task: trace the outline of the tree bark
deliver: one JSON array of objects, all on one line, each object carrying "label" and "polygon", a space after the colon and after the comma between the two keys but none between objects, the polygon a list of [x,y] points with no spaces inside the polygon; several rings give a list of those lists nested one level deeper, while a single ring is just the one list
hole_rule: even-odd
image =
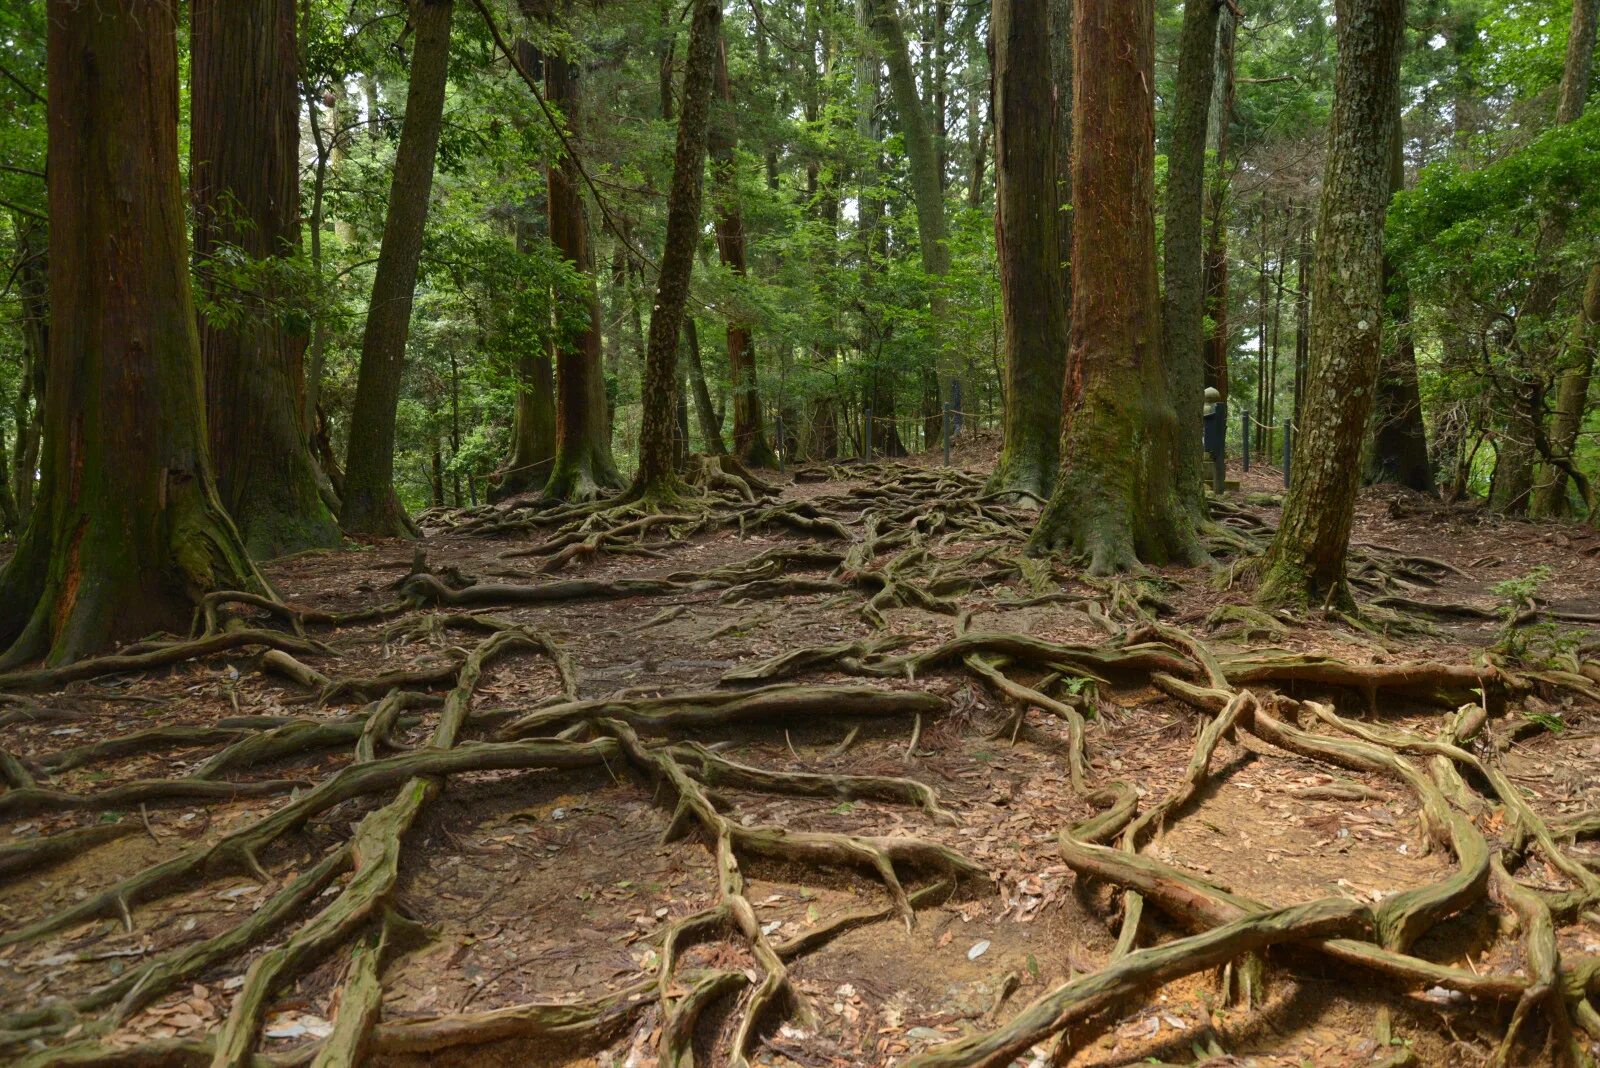
[{"label": "tree bark", "polygon": [[710,121],[710,105],[715,79],[716,52],[721,30],[721,0],[695,0],[686,56],[671,187],[669,191],[666,232],[649,329],[644,378],[639,468],[628,496],[654,504],[668,504],[681,491],[672,459],[676,420],[676,356],[701,222],[704,171]]},{"label": "tree bark", "polygon": [[1203,455],[1200,425],[1207,376],[1204,351],[1205,271],[1204,236],[1205,162],[1209,110],[1213,91],[1221,0],[1186,0],[1179,42],[1178,70],[1174,94],[1164,224],[1164,341],[1169,390],[1177,416],[1175,476],[1178,501],[1197,524],[1204,516]]},{"label": "tree bark", "polygon": [[66,662],[117,641],[189,626],[197,599],[214,589],[265,589],[216,493],[207,452],[199,344],[190,287],[184,212],[178,172],[178,75],[175,8],[137,0],[52,0],[48,12],[48,124],[49,286],[52,310],[41,495],[12,563],[0,575],[0,668],[43,656],[52,664]]},{"label": "tree bark", "polygon": [[[746,243],[736,172],[735,106],[728,72],[726,41],[719,36],[716,61],[716,91],[718,106],[708,135],[711,170],[717,204],[715,231],[720,261],[741,283],[747,275]],[[729,373],[733,394],[733,452],[743,464],[753,467],[774,467],[778,459],[766,437],[761,407],[751,331],[740,315],[740,300],[735,297],[726,330]]]},{"label": "tree bark", "polygon": [[1359,459],[1381,357],[1384,208],[1389,195],[1389,156],[1406,0],[1336,0],[1338,57],[1312,282],[1309,379],[1304,394],[1304,410],[1293,461],[1295,476],[1284,505],[1282,522],[1264,560],[1259,600],[1268,605],[1308,606],[1325,603],[1354,606],[1346,584],[1345,564],[1359,478]]},{"label": "tree bark", "polygon": [[1022,491],[1047,500],[1057,473],[1068,333],[1067,282],[1058,231],[1064,217],[1056,178],[1057,148],[1048,5],[1030,0],[993,0],[991,15],[996,192],[995,220],[1006,351],[1006,377],[1003,448],[988,484],[989,491]]},{"label": "tree bark", "polygon": [[416,531],[396,494],[393,479],[397,409],[415,289],[442,122],[453,0],[411,0],[409,8],[414,37],[405,119],[395,157],[387,213],[363,339],[345,469],[341,521],[347,532],[383,536],[407,536]]},{"label": "tree bark", "polygon": [[202,290],[208,299],[242,300],[245,306],[222,323],[200,320],[210,448],[219,497],[234,519],[252,556],[262,559],[308,548],[338,546],[341,534],[319,491],[302,425],[306,336],[299,313],[282,305],[283,293],[269,279],[242,294],[227,276],[230,251],[236,249],[255,270],[296,254],[300,246],[299,159],[299,99],[297,89],[296,5],[293,0],[193,0],[190,13],[192,50],[191,195],[194,206],[194,254]]},{"label": "tree bark", "polygon": [[[591,500],[604,490],[621,489],[623,484],[611,452],[601,347],[600,308],[588,222],[578,184],[581,179],[576,159],[565,153],[548,170],[548,214],[551,242],[581,276],[588,323],[574,337],[558,339],[556,362],[556,445],[553,466],[544,496],[564,500]],[[546,97],[561,113],[575,134],[579,129],[580,101],[577,64],[566,56],[550,55],[545,62]],[[570,17],[572,5],[569,0],[565,8]]]},{"label": "tree bark", "polygon": [[[1435,493],[1435,482],[1428,451],[1416,361],[1409,286],[1402,270],[1386,255],[1382,268],[1387,307],[1395,331],[1385,348],[1375,393],[1371,447],[1366,458],[1364,480],[1369,483],[1392,483],[1425,493]],[[1399,96],[1395,101],[1389,157],[1390,198],[1404,189],[1403,132]]]},{"label": "tree bark", "polygon": [[1063,549],[1088,555],[1092,573],[1107,574],[1146,563],[1197,562],[1203,557],[1191,519],[1179,504],[1173,478],[1175,419],[1162,358],[1154,230],[1154,0],[1075,0],[1074,10],[1072,307],[1069,364],[1063,395],[1063,432],[1060,469],[1054,492],[1028,545],[1032,553]]}]

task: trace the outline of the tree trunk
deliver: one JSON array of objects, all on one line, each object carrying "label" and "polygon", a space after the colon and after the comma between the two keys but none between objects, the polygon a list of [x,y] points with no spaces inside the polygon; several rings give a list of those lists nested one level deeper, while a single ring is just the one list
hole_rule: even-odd
[{"label": "tree trunk", "polygon": [[20,524],[25,526],[30,519],[34,505],[42,435],[43,404],[48,378],[50,322],[50,308],[48,286],[48,237],[43,222],[16,219],[18,250],[21,257],[17,270],[16,287],[22,320],[19,326],[22,343],[23,366],[13,412],[17,435],[13,443],[12,460],[13,496]]},{"label": "tree trunk", "polygon": [[1266,604],[1305,607],[1325,603],[1353,606],[1344,571],[1359,477],[1359,459],[1381,358],[1383,236],[1384,210],[1389,194],[1388,164],[1406,0],[1336,0],[1338,56],[1312,283],[1309,381],[1304,392],[1304,412],[1293,459],[1294,480],[1285,502],[1281,524],[1264,560],[1259,599]]},{"label": "tree trunk", "polygon": [[683,324],[683,350],[686,357],[689,383],[693,394],[696,417],[703,439],[702,447],[704,452],[714,456],[727,455],[727,450],[721,436],[720,421],[712,404],[700,352],[697,327],[693,316],[685,314]]},{"label": "tree trunk", "polygon": [[1204,518],[1203,453],[1200,425],[1207,375],[1204,351],[1205,276],[1204,229],[1205,163],[1209,109],[1214,88],[1220,0],[1186,0],[1179,44],[1178,68],[1174,96],[1164,222],[1164,348],[1169,391],[1177,416],[1175,477],[1177,499],[1195,523]]},{"label": "tree trunk", "polygon": [[1215,145],[1214,173],[1206,200],[1212,219],[1203,272],[1205,289],[1204,314],[1213,324],[1204,344],[1204,386],[1217,388],[1225,405],[1229,396],[1229,284],[1227,248],[1227,217],[1229,132],[1234,95],[1234,48],[1236,21],[1230,9],[1218,13],[1212,97],[1208,110],[1208,141]]},{"label": "tree trunk", "polygon": [[1064,217],[1058,198],[1051,44],[1048,6],[1029,0],[994,0],[991,17],[996,174],[996,241],[1002,297],[1006,355],[1006,381],[1003,446],[988,490],[1024,492],[1046,501],[1054,482],[1058,465],[1068,322],[1066,270],[1060,255],[1059,228]]},{"label": "tree trunk", "polygon": [[[1589,295],[1600,282],[1600,262],[1591,267],[1582,306],[1576,318],[1557,387],[1556,403],[1548,434],[1552,455],[1571,462],[1587,404],[1594,357],[1591,328],[1597,317]],[[1563,123],[1574,121],[1581,115],[1588,96],[1600,4],[1600,0],[1575,0],[1571,17],[1567,52],[1560,90],[1557,121]],[[1553,463],[1547,467],[1532,499],[1533,514],[1550,517],[1564,512],[1567,499],[1567,474]]]},{"label": "tree trunk", "polygon": [[52,0],[48,12],[49,287],[52,312],[41,498],[13,560],[0,577],[0,642],[10,645],[0,662],[6,668],[42,655],[51,663],[66,662],[117,641],[188,628],[199,596],[216,589],[264,589],[234,525],[218,502],[207,453],[198,334],[192,304],[178,164],[178,77],[175,7],[127,0]]},{"label": "tree trunk", "polygon": [[[1372,421],[1372,440],[1363,475],[1367,483],[1392,483],[1430,494],[1436,489],[1427,446],[1411,321],[1410,289],[1402,270],[1385,256],[1383,274],[1387,305],[1394,327],[1394,336],[1389,339],[1377,383]],[[1390,197],[1404,189],[1403,134],[1399,96],[1395,101],[1389,157]]]},{"label": "tree trunk", "polygon": [[[601,348],[600,310],[588,224],[578,184],[581,179],[576,159],[566,153],[548,171],[548,214],[551,242],[581,276],[588,323],[573,337],[558,339],[556,362],[556,446],[553,466],[544,496],[564,500],[591,500],[604,490],[620,489],[624,485],[611,453]],[[577,63],[564,56],[550,55],[545,62],[546,95],[577,133],[580,104]]]},{"label": "tree trunk", "polygon": [[347,532],[402,537],[416,532],[394,490],[393,477],[397,409],[415,289],[441,128],[449,50],[452,0],[411,0],[409,8],[414,37],[406,115],[394,162],[387,213],[364,334],[347,453],[341,520]]},{"label": "tree trunk", "polygon": [[[555,391],[552,353],[549,345],[524,345],[518,352],[514,369],[516,388],[509,451],[501,470],[492,475],[487,492],[490,503],[543,487],[548,480],[555,451]],[[528,197],[522,205],[513,224],[516,247],[520,255],[531,255],[537,239],[548,238],[548,190],[545,198]],[[521,68],[535,77],[543,73],[544,55],[528,40],[518,40],[514,45]]]},{"label": "tree trunk", "polygon": [[910,167],[917,218],[921,263],[931,282],[930,318],[934,347],[931,366],[925,366],[920,374],[924,436],[936,441],[939,435],[939,375],[946,362],[943,337],[945,326],[943,283],[950,263],[938,148],[916,83],[897,0],[870,0],[872,11],[871,28],[881,42],[889,74],[889,82]]},{"label": "tree trunk", "polygon": [[235,249],[257,271],[270,261],[295,255],[300,247],[299,156],[299,99],[297,91],[296,5],[293,0],[194,0],[191,6],[192,98],[190,191],[194,206],[194,256],[205,299],[243,301],[245,306],[219,326],[202,316],[200,331],[210,449],[219,495],[254,557],[267,558],[307,548],[338,546],[340,531],[319,492],[307,440],[302,431],[306,334],[297,315],[269,280],[245,293],[227,276]]},{"label": "tree trunk", "polygon": [[[736,168],[735,107],[727,67],[726,42],[719,37],[716,61],[716,91],[719,104],[709,132],[709,151],[717,208],[714,227],[721,264],[742,283],[747,273],[746,246]],[[729,375],[733,392],[733,453],[742,463],[752,467],[774,467],[777,458],[766,438],[759,394],[752,337],[748,325],[741,320],[741,299],[735,296],[726,332]]]},{"label": "tree trunk", "polygon": [[1087,555],[1095,575],[1127,570],[1141,563],[1196,562],[1203,557],[1191,519],[1178,502],[1173,467],[1176,426],[1162,358],[1154,230],[1154,0],[1076,0],[1074,7],[1073,180],[1072,309],[1068,377],[1063,393],[1063,430],[1060,469],[1054,492],[1028,545],[1031,552],[1064,549]]},{"label": "tree trunk", "polygon": [[654,504],[669,504],[679,493],[679,481],[672,461],[675,422],[676,356],[700,228],[711,102],[722,16],[720,0],[695,0],[686,56],[672,178],[667,207],[667,227],[650,322],[642,396],[639,468],[628,496]]}]

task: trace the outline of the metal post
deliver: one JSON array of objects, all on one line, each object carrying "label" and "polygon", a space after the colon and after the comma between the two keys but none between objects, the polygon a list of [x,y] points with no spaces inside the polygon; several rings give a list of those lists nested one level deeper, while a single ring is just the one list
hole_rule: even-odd
[{"label": "metal post", "polygon": [[778,463],[778,470],[780,474],[784,473],[784,451],[785,441],[781,416],[775,416],[775,451]]},{"label": "metal post", "polygon": [[866,407],[864,414],[864,459],[870,461],[872,457],[873,431],[873,413],[871,407]]},{"label": "metal post", "polygon": [[947,403],[944,407],[942,425],[943,453],[943,462],[946,467],[951,466],[951,406]]},{"label": "metal post", "polygon": [[1244,473],[1250,470],[1250,440],[1251,422],[1249,412],[1244,410],[1241,417],[1242,435],[1242,465]]},{"label": "metal post", "polygon": [[1286,418],[1284,426],[1283,457],[1282,469],[1283,473],[1283,482],[1286,489],[1290,487],[1292,447],[1291,449],[1292,425]]}]

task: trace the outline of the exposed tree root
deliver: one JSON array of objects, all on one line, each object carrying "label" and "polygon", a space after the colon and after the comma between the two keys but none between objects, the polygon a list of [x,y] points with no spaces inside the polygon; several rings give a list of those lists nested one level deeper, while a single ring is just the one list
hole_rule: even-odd
[{"label": "exposed tree root", "polygon": [[[1544,1034],[1556,1062],[1584,1063],[1579,1035],[1600,1036],[1600,1016],[1587,999],[1600,985],[1600,958],[1559,955],[1556,927],[1600,905],[1600,877],[1570,841],[1600,832],[1600,813],[1543,818],[1501,767],[1503,747],[1529,726],[1499,717],[1528,694],[1600,701],[1600,667],[1579,653],[1552,667],[1487,656],[1480,663],[1358,662],[1274,650],[1223,651],[1168,623],[1174,599],[1159,582],[1082,584],[1018,553],[1032,517],[966,474],[892,464],[848,465],[859,484],[802,502],[765,500],[772,488],[749,473],[706,460],[694,468],[699,487],[681,499],[479,509],[429,517],[459,533],[534,533],[538,540],[501,555],[539,560],[542,574],[576,568],[605,554],[657,555],[695,532],[726,529],[800,535],[745,560],[665,577],[487,582],[416,559],[398,585],[401,601],[346,614],[299,608],[257,594],[221,592],[202,601],[198,638],[148,642],[68,668],[0,675],[0,687],[38,690],[245,649],[265,649],[252,663],[304,690],[306,703],[368,702],[337,716],[254,716],[140,730],[25,760],[0,751],[0,812],[104,808],[302,792],[271,810],[0,936],[0,947],[30,943],[90,919],[136,926],[135,906],[189,889],[216,874],[246,872],[271,890],[221,932],[150,955],[91,989],[0,1018],[0,1051],[35,1043],[24,1065],[353,1065],[389,1054],[424,1055],[462,1045],[516,1040],[538,1050],[603,1047],[635,1027],[663,1065],[691,1066],[712,1007],[737,1001],[718,1057],[743,1068],[779,1019],[810,1019],[791,967],[803,955],[859,925],[901,920],[986,873],[962,854],[924,838],[765,826],[737,812],[741,793],[885,802],[948,825],[960,820],[925,782],[895,776],[755,767],[718,752],[730,729],[881,717],[914,723],[912,749],[927,723],[964,703],[913,685],[938,672],[964,672],[1012,703],[1011,733],[1033,707],[1064,723],[1071,786],[1103,811],[1061,834],[1061,855],[1079,880],[1106,881],[1124,894],[1120,933],[1105,968],[1052,989],[1006,1019],[1003,995],[966,1037],[911,1057],[915,1066],[1004,1065],[1031,1046],[1184,974],[1222,966],[1253,994],[1272,945],[1276,968],[1313,956],[1409,991],[1451,991],[1510,1011],[1492,1064],[1528,1063]],[[499,770],[593,768],[631,766],[673,806],[668,837],[694,835],[708,847],[718,891],[708,908],[663,924],[653,974],[585,1003],[535,1000],[484,1011],[383,1020],[384,961],[411,926],[391,908],[409,830],[452,775]],[[1226,741],[1260,753],[1288,752],[1322,765],[1385,776],[1417,797],[1424,836],[1454,860],[1442,879],[1366,904],[1336,898],[1279,908],[1216,885],[1147,853],[1200,799]],[[581,698],[577,665],[552,636],[473,609],[645,597],[689,598],[625,632],[637,635],[712,599],[724,604],[818,594],[859,609],[877,632],[734,666],[720,681],[761,687]],[[1085,749],[1091,712],[1109,709],[1102,687],[1148,683],[1201,711],[1189,765],[1173,788],[1144,805],[1130,782],[1094,783]],[[780,942],[747,891],[742,864],[757,856],[789,866],[861,872],[883,889],[873,904],[816,921]],[[112,1032],[145,1007],[222,966],[249,958],[250,968],[221,1029],[209,1038],[121,1044]],[[279,991],[331,954],[343,954],[332,1035],[279,1056],[256,1053],[260,1024]],[[1517,974],[1423,959],[1412,947],[1444,920],[1484,903],[1518,927],[1526,966]],[[1487,618],[1485,610],[1413,598],[1456,568],[1373,545],[1354,554],[1351,577],[1381,606],[1409,614]],[[417,643],[437,659],[374,675],[336,674],[311,630],[364,624],[383,645]],[[1375,712],[1389,695],[1455,707],[1432,736],[1290,700],[1272,690],[1356,690]],[[130,756],[214,748],[188,777],[132,781],[86,794],[55,787],[50,776]],[[536,652],[555,666],[560,693],[470,715],[483,671],[497,656]],[[142,829],[129,817],[0,848],[0,877],[32,872]],[[1104,641],[1062,642],[971,626],[973,612],[1064,603],[1105,633]],[[1231,552],[1259,552],[1269,528],[1250,513],[1216,501],[1210,544]],[[0,723],[39,724],[84,717],[70,700],[5,697]],[[1281,618],[1221,607],[1206,620],[1217,638],[1284,633]],[[334,749],[350,757],[314,784],[264,776],[266,767]],[[955,616],[953,638],[908,635],[900,610]],[[1140,949],[1144,909],[1165,912],[1188,936]],[[897,687],[773,684],[811,671],[896,681]],[[687,945],[731,941],[742,963],[696,966]],[[283,875],[290,833],[315,819],[315,844]],[[373,796],[352,836],[342,803]],[[391,754],[423,722],[433,727],[422,748]],[[748,630],[749,616],[708,629],[714,637]],[[493,742],[462,741],[467,728],[498,734]],[[828,760],[844,754],[860,728],[854,724]],[[293,634],[250,627],[268,617]],[[1372,791],[1350,784],[1310,790]]]}]

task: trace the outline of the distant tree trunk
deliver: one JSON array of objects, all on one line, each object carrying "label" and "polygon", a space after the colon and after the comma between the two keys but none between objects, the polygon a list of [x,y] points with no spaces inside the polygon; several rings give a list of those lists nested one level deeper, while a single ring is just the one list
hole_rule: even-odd
[{"label": "distant tree trunk", "polygon": [[190,13],[192,50],[191,195],[194,205],[194,253],[201,285],[212,299],[244,301],[247,305],[224,325],[200,321],[210,447],[219,497],[234,519],[252,556],[263,558],[340,543],[339,529],[319,492],[308,444],[302,432],[306,335],[296,311],[279,305],[282,296],[269,281],[244,294],[228,274],[228,249],[236,249],[254,265],[295,254],[300,247],[299,156],[299,98],[297,90],[296,3],[292,0],[193,0]]},{"label": "distant tree trunk", "polygon": [[1053,485],[1058,465],[1068,323],[1066,270],[1060,256],[1058,231],[1063,215],[1058,197],[1049,15],[1047,5],[1029,0],[992,0],[996,199],[995,225],[1005,331],[1006,377],[1003,448],[987,487],[992,491],[1026,492],[1046,501]]},{"label": "distant tree trunk", "polygon": [[[861,289],[870,293],[876,276],[882,274],[887,259],[887,237],[883,223],[883,203],[873,192],[881,170],[880,130],[876,115],[881,95],[881,69],[877,57],[864,48],[858,50],[855,76],[858,107],[855,132],[864,144],[874,146],[859,177],[860,196],[857,223],[861,240]],[[907,452],[899,437],[896,414],[894,369],[881,365],[881,347],[888,330],[863,315],[863,337],[860,348],[864,363],[863,421],[870,411],[872,422],[870,436],[874,455],[901,456]],[[864,37],[871,33],[875,0],[857,0],[857,29]]]},{"label": "distant tree trunk", "polygon": [[1264,604],[1306,607],[1326,603],[1353,606],[1344,571],[1359,479],[1359,460],[1381,358],[1383,295],[1382,271],[1384,208],[1389,196],[1389,156],[1406,0],[1336,0],[1338,55],[1312,285],[1309,381],[1304,392],[1304,412],[1293,459],[1294,479],[1285,501],[1281,524],[1264,560],[1259,598]]},{"label": "distant tree trunk", "polygon": [[675,423],[676,356],[701,222],[704,170],[716,60],[722,17],[720,0],[695,0],[685,63],[672,178],[667,205],[667,225],[650,325],[643,385],[639,467],[628,497],[664,505],[679,494],[679,482],[672,459]]},{"label": "distant tree trunk", "polygon": [[[817,123],[823,116],[823,86],[830,85],[836,51],[833,33],[824,17],[825,0],[807,0],[805,11],[807,38],[821,57],[820,69],[804,71],[805,112],[808,123]],[[831,172],[826,187],[821,182],[822,170],[820,158],[813,157],[807,164],[807,196],[824,231],[819,260],[822,276],[827,278],[837,266],[836,240],[839,215],[839,193],[836,174]],[[800,451],[805,459],[834,459],[839,451],[838,402],[829,390],[820,390],[809,400],[805,432]],[[837,349],[831,340],[818,340],[812,347],[813,362],[821,374],[831,376],[837,374]],[[831,314],[827,326],[831,332],[833,323]]]},{"label": "distant tree trunk", "polygon": [[[1587,294],[1600,285],[1600,261],[1590,269],[1584,300],[1576,318],[1557,387],[1555,409],[1547,436],[1552,455],[1571,462],[1587,405],[1595,352],[1590,329],[1595,321],[1593,305]],[[1567,52],[1559,95],[1557,123],[1573,122],[1582,114],[1588,96],[1600,9],[1600,0],[1575,0],[1571,17]],[[1532,499],[1532,513],[1543,516],[1557,515],[1565,510],[1567,498],[1567,472],[1552,463],[1547,467]]]},{"label": "distant tree trunk", "polygon": [[[715,229],[720,263],[742,281],[747,275],[746,246],[736,167],[735,105],[728,73],[725,41],[719,37],[716,61],[716,93],[719,104],[709,132],[709,150],[716,201]],[[775,467],[777,459],[765,434],[751,331],[740,315],[740,303],[736,298],[726,331],[729,372],[733,394],[733,453],[742,463],[755,467]]]},{"label": "distant tree trunk", "polygon": [[1154,0],[1074,0],[1073,164],[1074,224],[1071,264],[1073,305],[1059,476],[1028,546],[1032,553],[1061,549],[1087,554],[1093,574],[1128,570],[1140,563],[1196,562],[1203,557],[1191,518],[1178,503],[1173,466],[1176,426],[1162,359],[1154,228]]},{"label": "distant tree trunk", "polygon": [[1204,262],[1204,314],[1213,324],[1204,344],[1204,386],[1217,388],[1225,405],[1229,396],[1229,269],[1227,251],[1227,218],[1229,133],[1234,96],[1234,48],[1236,21],[1230,9],[1218,11],[1212,97],[1208,110],[1208,140],[1215,145],[1214,170],[1206,202],[1212,221]]},{"label": "distant tree trunk", "polygon": [[[551,242],[582,277],[588,324],[574,337],[558,340],[556,362],[556,448],[553,468],[544,492],[547,497],[565,500],[591,500],[604,490],[622,488],[623,482],[611,453],[601,348],[600,310],[588,224],[578,184],[581,179],[577,161],[565,153],[548,171],[548,213]],[[547,97],[577,132],[581,105],[578,86],[578,65],[565,56],[547,56],[545,71]],[[572,3],[565,5],[570,20]]]},{"label": "distant tree trunk", "polygon": [[416,531],[394,491],[393,478],[397,406],[442,120],[453,0],[411,0],[409,7],[414,39],[405,119],[393,166],[387,213],[364,334],[348,443],[341,520],[347,532],[402,537]]},{"label": "distant tree trunk", "polygon": [[41,493],[31,522],[0,582],[0,666],[11,667],[40,656],[57,664],[157,630],[187,630],[198,598],[214,589],[266,589],[250,562],[237,530],[217,499],[207,452],[199,345],[191,293],[178,164],[178,74],[175,7],[127,0],[51,0],[48,11],[49,288],[52,312]]},{"label": "distant tree trunk", "polygon": [[704,452],[716,456],[727,455],[727,449],[722,439],[719,418],[713,406],[703,366],[696,323],[692,315],[685,314],[683,322],[683,351],[686,358],[689,383],[694,397],[696,416],[703,439],[702,447]]},{"label": "distant tree trunk", "polygon": [[1298,425],[1303,413],[1302,401],[1306,379],[1309,372],[1310,314],[1310,266],[1312,258],[1309,215],[1302,218],[1297,264],[1297,274],[1295,308],[1296,325],[1294,397],[1292,419]]},{"label": "distant tree trunk", "polygon": [[[1371,446],[1366,459],[1364,478],[1367,483],[1392,483],[1430,494],[1436,490],[1427,445],[1416,362],[1409,286],[1402,270],[1386,255],[1382,270],[1388,310],[1394,325],[1394,334],[1385,348],[1374,400]],[[1390,197],[1404,190],[1403,133],[1399,97],[1395,100],[1389,160]]]},{"label": "distant tree trunk", "polygon": [[[556,421],[553,361],[549,344],[520,346],[514,368],[516,388],[509,450],[502,469],[491,477],[487,498],[492,502],[543,487],[548,480],[555,451]],[[548,194],[542,203],[531,197],[523,204],[513,225],[517,252],[522,255],[532,255],[538,239],[548,237]],[[515,45],[519,65],[534,78],[543,74],[544,57],[529,41],[519,40]]]},{"label": "distant tree trunk", "polygon": [[938,148],[916,83],[897,0],[869,0],[872,10],[871,28],[881,42],[889,75],[889,82],[909,163],[917,216],[921,263],[934,288],[930,303],[934,348],[930,365],[924,365],[920,377],[925,443],[939,439],[939,374],[946,362],[944,350],[945,325],[943,284],[950,262]]},{"label": "distant tree trunk", "polygon": [[[1546,394],[1542,367],[1522,368],[1513,383],[1515,394],[1496,443],[1496,462],[1490,496],[1491,509],[1510,515],[1529,512],[1537,488],[1544,487],[1544,503],[1549,503],[1555,480],[1547,470],[1535,477],[1535,465],[1541,458],[1538,441],[1551,445],[1543,428]],[[1574,0],[1569,29],[1569,36],[1554,123],[1561,126],[1578,120],[1585,108],[1592,68],[1597,0]],[[1560,271],[1546,265],[1531,281],[1518,313],[1519,322],[1542,323],[1553,318],[1563,279]],[[1559,248],[1565,240],[1566,220],[1557,214],[1544,219],[1537,244],[1545,248]],[[1545,338],[1524,342],[1523,347],[1558,352],[1565,340],[1551,330]]]},{"label": "distant tree trunk", "polygon": [[12,448],[13,497],[20,525],[26,525],[31,517],[35,499],[49,361],[50,309],[48,286],[48,237],[44,224],[33,220],[16,219],[18,251],[21,258],[17,267],[16,290],[21,317],[20,328],[23,363],[13,410],[16,433]]},{"label": "distant tree trunk", "polygon": [[1204,518],[1203,457],[1200,422],[1207,376],[1204,351],[1205,276],[1204,229],[1205,163],[1209,108],[1213,93],[1221,0],[1186,0],[1180,39],[1169,150],[1164,226],[1164,349],[1170,395],[1177,415],[1175,482],[1179,503],[1195,523]]}]

